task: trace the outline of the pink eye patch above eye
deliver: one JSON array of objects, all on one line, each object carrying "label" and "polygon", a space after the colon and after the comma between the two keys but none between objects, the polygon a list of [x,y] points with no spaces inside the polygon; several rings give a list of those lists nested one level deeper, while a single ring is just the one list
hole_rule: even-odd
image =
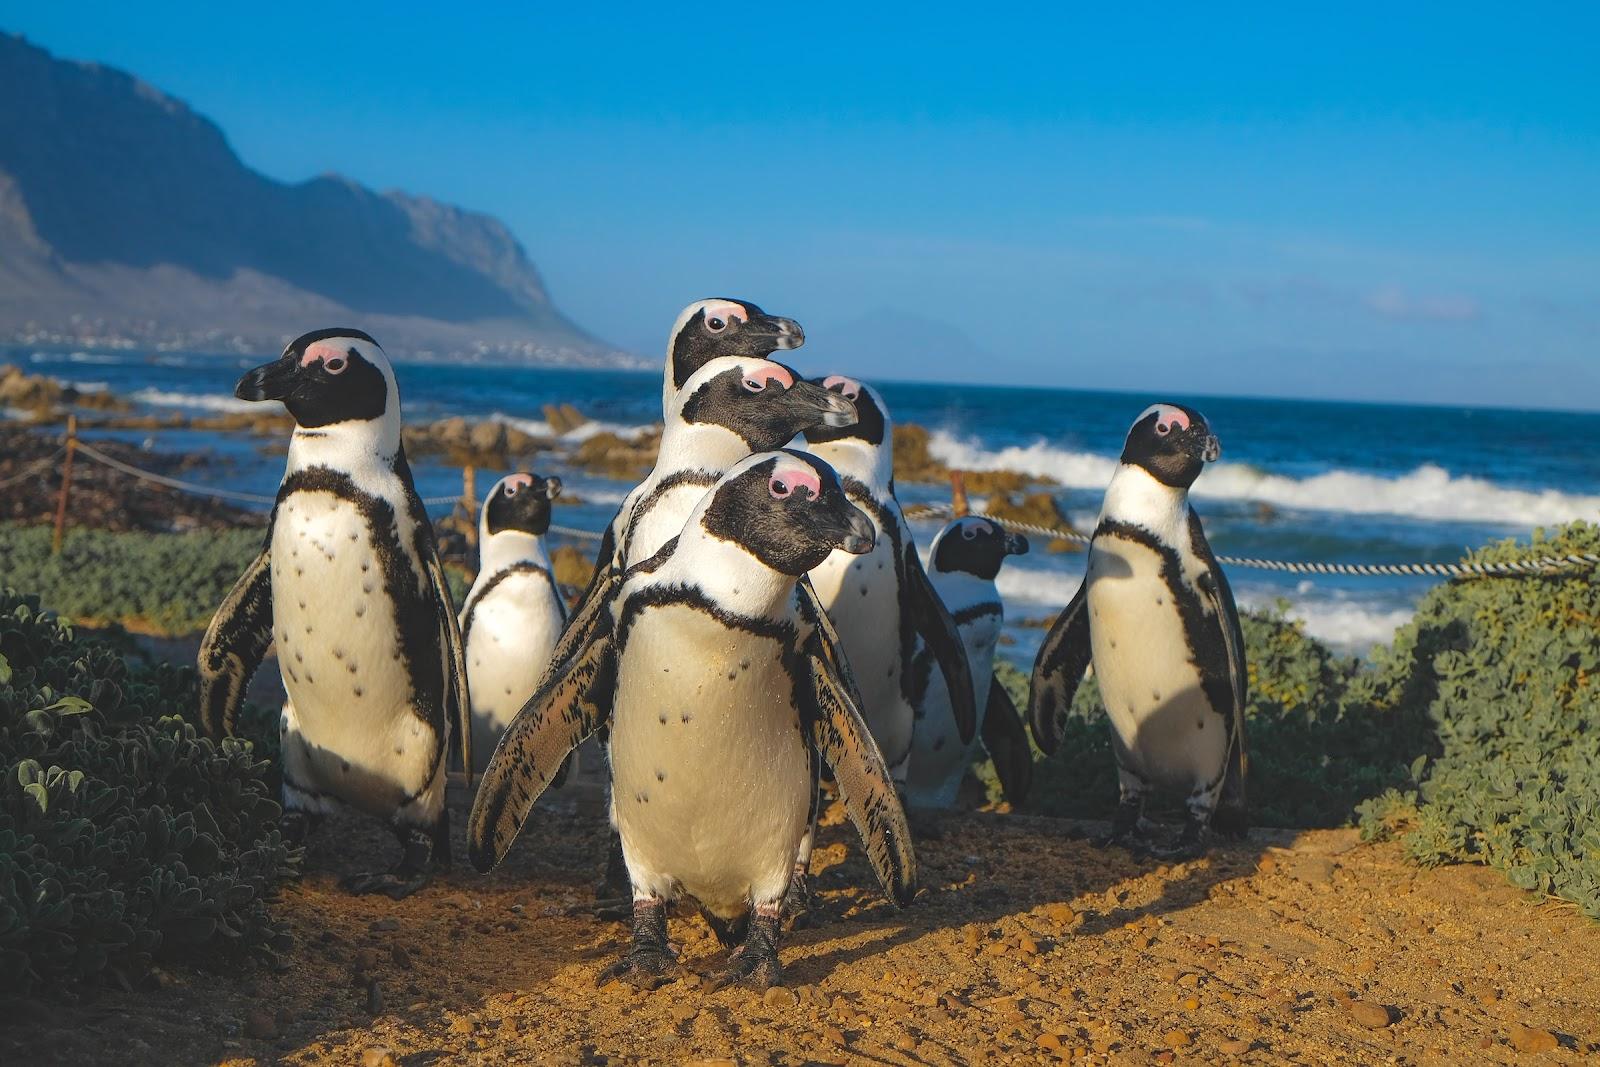
[{"label": "pink eye patch above eye", "polygon": [[341,371],[347,361],[347,348],[332,342],[319,342],[308,346],[301,357],[299,365],[306,368],[319,361],[334,365]]},{"label": "pink eye patch above eye", "polygon": [[823,384],[826,389],[839,392],[848,399],[855,400],[859,398],[861,391],[861,386],[859,382],[841,375],[831,375],[824,379]]},{"label": "pink eye patch above eye", "polygon": [[1153,414],[1156,416],[1156,429],[1158,433],[1165,434],[1177,429],[1186,430],[1192,425],[1189,416],[1179,409],[1170,405],[1156,404],[1146,409],[1135,422],[1142,422]]},{"label": "pink eye patch above eye", "polygon": [[515,474],[504,479],[504,484],[508,493],[523,488],[531,488],[533,484],[533,479],[531,475],[527,474]]},{"label": "pink eye patch above eye", "polygon": [[702,313],[704,320],[720,319],[727,323],[736,321],[742,323],[748,314],[741,305],[729,302],[713,302],[704,306]]},{"label": "pink eye patch above eye", "polygon": [[768,365],[753,369],[746,374],[745,382],[759,390],[765,388],[769,384],[775,382],[783,389],[787,389],[793,386],[794,378],[789,372],[780,366],[774,365]]},{"label": "pink eye patch above eye", "polygon": [[808,498],[814,500],[820,497],[821,491],[820,479],[816,472],[806,467],[786,467],[775,470],[769,482],[769,490],[774,497],[783,499],[802,489],[809,494]]}]

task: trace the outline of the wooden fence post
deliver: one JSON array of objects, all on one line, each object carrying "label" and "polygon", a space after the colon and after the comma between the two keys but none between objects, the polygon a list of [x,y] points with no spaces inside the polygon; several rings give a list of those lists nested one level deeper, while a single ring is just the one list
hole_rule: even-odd
[{"label": "wooden fence post", "polygon": [[52,555],[59,555],[62,547],[77,441],[77,423],[75,414],[68,414],[66,447],[61,486],[59,490],[52,541]]},{"label": "wooden fence post", "polygon": [[970,512],[970,506],[964,482],[963,472],[959,470],[951,470],[950,476],[952,495],[952,510],[955,518],[961,518],[967,516]]},{"label": "wooden fence post", "polygon": [[475,486],[475,466],[469,464],[463,467],[463,483],[461,505],[466,515],[465,534],[468,547],[476,547],[478,534],[477,521],[477,498]]}]

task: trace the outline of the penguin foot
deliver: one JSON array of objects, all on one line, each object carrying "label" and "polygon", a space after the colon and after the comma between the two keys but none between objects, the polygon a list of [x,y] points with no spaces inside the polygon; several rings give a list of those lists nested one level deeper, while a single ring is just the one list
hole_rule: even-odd
[{"label": "penguin foot", "polygon": [[908,824],[913,840],[926,840],[933,841],[942,840],[944,836],[941,813],[923,808],[910,808],[905,810]]},{"label": "penguin foot", "polygon": [[627,982],[639,991],[651,991],[671,982],[681,975],[683,969],[675,956],[666,949],[642,946],[635,944],[623,957],[602,972],[599,985],[614,980]]},{"label": "penguin foot", "polygon": [[745,985],[760,991],[781,984],[783,971],[777,950],[780,928],[780,910],[778,906],[759,907],[751,919],[745,942],[729,956],[729,966],[711,982],[710,988],[712,992],[737,984]]},{"label": "penguin foot", "polygon": [[402,866],[392,871],[360,873],[344,877],[339,884],[342,889],[354,895],[383,894],[396,901],[403,900],[426,886],[431,880],[431,874],[426,871],[408,871]]},{"label": "penguin foot", "polygon": [[653,990],[675,979],[683,971],[667,940],[666,902],[659,898],[643,898],[633,900],[633,940],[628,952],[619,960],[601,973],[601,984],[613,980],[625,981],[642,991]]},{"label": "penguin foot", "polygon": [[1181,861],[1199,858],[1208,852],[1211,835],[1209,823],[1191,819],[1186,822],[1178,843],[1170,847],[1154,847],[1150,849],[1151,855],[1164,861]]},{"label": "penguin foot", "polygon": [[1095,840],[1096,846],[1102,848],[1121,846],[1137,854],[1147,852],[1149,847],[1140,834],[1139,827],[1143,805],[1141,799],[1131,802],[1124,800],[1119,804],[1114,814],[1109,834]]},{"label": "penguin foot", "polygon": [[303,848],[309,839],[321,825],[324,817],[317,813],[298,810],[285,810],[280,818],[280,831],[286,843],[292,848]]},{"label": "penguin foot", "polygon": [[811,888],[809,874],[807,870],[797,865],[782,904],[782,914],[786,919],[790,930],[806,929],[810,924],[811,914],[815,901]]}]

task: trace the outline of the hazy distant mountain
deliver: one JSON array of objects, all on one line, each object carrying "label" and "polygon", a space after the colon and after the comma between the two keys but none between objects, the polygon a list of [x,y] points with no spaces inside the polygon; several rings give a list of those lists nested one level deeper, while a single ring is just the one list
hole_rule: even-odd
[{"label": "hazy distant mountain", "polygon": [[794,357],[813,371],[843,369],[853,376],[870,380],[925,380],[931,378],[951,382],[994,381],[999,371],[1009,371],[1018,365],[1012,357],[986,349],[955,324],[884,306],[844,322],[805,322],[809,345]]},{"label": "hazy distant mountain", "polygon": [[542,360],[589,362],[628,360],[575,326],[553,307],[535,267],[502,222],[403,192],[378,193],[338,176],[325,176],[290,186],[246,168],[214,123],[128,74],[95,64],[61,61],[19,37],[0,33],[0,337],[53,334],[85,339],[116,336],[269,349],[304,329],[333,324],[364,326],[392,350],[496,354]]}]

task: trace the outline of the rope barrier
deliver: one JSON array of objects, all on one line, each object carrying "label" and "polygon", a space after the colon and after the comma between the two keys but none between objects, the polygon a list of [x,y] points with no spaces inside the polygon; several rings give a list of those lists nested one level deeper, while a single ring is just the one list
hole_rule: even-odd
[{"label": "rope barrier", "polygon": [[77,445],[78,452],[103,465],[137,479],[198,495],[249,502],[270,504],[275,502],[275,497],[205,486],[146,471],[116,459],[81,441]]},{"label": "rope barrier", "polygon": [[50,468],[66,451],[64,446],[49,456],[33,462],[18,473],[0,481],[0,489],[13,485],[44,472]]},{"label": "rope barrier", "polygon": [[[1382,564],[1303,562],[1219,555],[1219,564],[1282,573],[1374,577],[1413,576],[1446,577],[1527,575],[1600,567],[1600,554],[1586,553],[1563,556],[1547,556],[1497,563],[1410,563]],[[274,504],[275,497],[206,486],[147,471],[120,461],[82,441],[77,444],[78,452],[103,465],[137,479],[197,495],[262,504]],[[1077,531],[1037,524],[976,512],[972,513],[1016,531],[1050,539],[1064,540],[1087,547],[1093,539]],[[955,508],[941,504],[922,504],[906,509],[908,519],[955,518]],[[568,526],[552,525],[549,532],[568,538],[599,542],[603,534]],[[35,475],[59,458],[66,449],[60,450],[0,484],[1,488]],[[426,506],[441,506],[461,502],[459,495],[424,498]]]},{"label": "rope barrier", "polygon": [[[161,485],[195,495],[265,504],[275,503],[276,497],[206,486],[166,476],[130,465],[80,441],[77,446],[79,453],[103,465],[137,479]],[[549,532],[575,539],[599,541],[603,534],[571,527],[552,525]],[[424,506],[442,506],[460,503],[462,499],[459,495],[423,498]],[[51,456],[37,462],[34,468],[43,469],[60,458],[65,449],[60,449]],[[0,483],[3,487],[35,474],[38,470],[29,470]]]},{"label": "rope barrier", "polygon": [[[1284,573],[1356,576],[1416,576],[1449,577],[1527,575],[1574,569],[1600,567],[1600,554],[1585,553],[1563,556],[1548,556],[1497,563],[1425,563],[1369,564],[1283,561],[1250,557],[1218,556],[1218,562],[1223,565]],[[1064,540],[1087,547],[1093,538],[1076,531],[1013,520],[979,512],[972,513],[1010,529],[1047,538]],[[923,504],[907,509],[907,518],[955,518],[955,510],[947,504]]]}]

